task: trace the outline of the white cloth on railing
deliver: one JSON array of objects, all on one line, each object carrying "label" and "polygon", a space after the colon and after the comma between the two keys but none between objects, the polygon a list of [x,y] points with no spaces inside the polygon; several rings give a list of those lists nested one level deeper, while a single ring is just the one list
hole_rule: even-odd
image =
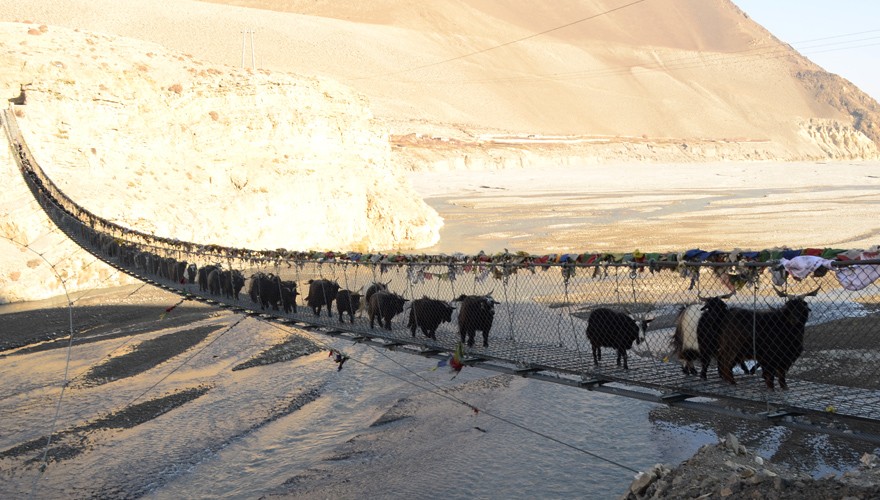
[{"label": "white cloth on railing", "polygon": [[880,276],[880,265],[852,265],[854,266],[843,267],[836,270],[836,276],[842,287],[848,290],[854,291],[863,289],[877,280]]},{"label": "white cloth on railing", "polygon": [[[833,269],[839,282],[844,289],[854,291],[863,289],[880,278],[880,265],[857,265],[834,268],[831,260],[815,256],[798,256],[791,259],[781,259],[780,264],[793,276],[798,279],[804,279],[821,267]],[[872,255],[861,254],[854,257],[872,258]]]},{"label": "white cloth on railing", "polygon": [[824,267],[831,270],[833,261],[816,256],[803,255],[797,256],[792,259],[780,259],[780,264],[793,276],[799,280],[801,280],[809,276],[820,267]]}]

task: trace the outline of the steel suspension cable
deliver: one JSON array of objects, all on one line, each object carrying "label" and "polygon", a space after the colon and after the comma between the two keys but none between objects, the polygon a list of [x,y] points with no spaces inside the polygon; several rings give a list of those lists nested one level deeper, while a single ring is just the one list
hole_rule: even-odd
[{"label": "steel suspension cable", "polygon": [[[378,367],[374,364],[369,363],[344,353],[346,358],[368,369],[376,371],[407,384],[415,386],[432,394],[467,407],[478,412],[522,430],[538,436],[618,467],[636,474],[640,471],[619,462],[553,437],[545,433],[535,430],[489,411],[471,404],[464,400],[453,395],[446,389],[425,378],[420,374],[412,370],[376,348],[367,344],[369,348],[426,383],[429,387],[424,386]],[[282,326],[260,318],[254,318],[258,320],[288,333],[294,333],[287,330]],[[318,344],[331,351],[339,351],[320,339],[312,339]]]}]

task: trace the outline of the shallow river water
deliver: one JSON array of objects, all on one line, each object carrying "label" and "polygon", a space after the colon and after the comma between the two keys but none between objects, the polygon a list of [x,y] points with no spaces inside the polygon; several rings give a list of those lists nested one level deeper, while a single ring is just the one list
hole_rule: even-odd
[{"label": "shallow river water", "polygon": [[[35,463],[0,457],[0,498],[66,498],[96,496],[114,498],[257,498],[275,495],[302,498],[616,498],[631,483],[634,473],[658,463],[679,464],[702,446],[731,431],[764,456],[817,475],[851,469],[869,446],[683,411],[636,400],[495,373],[469,366],[456,376],[430,359],[314,336],[325,349],[340,348],[352,357],[339,372],[326,350],[283,362],[234,371],[230,369],[286,338],[289,333],[248,318],[229,330],[238,317],[219,313],[197,323],[220,328],[194,350],[168,360],[139,375],[95,387],[69,387],[58,406],[59,383],[69,351],[63,348],[0,357],[0,377],[4,381],[0,404],[0,453],[28,440],[45,436],[54,421],[58,431],[76,427],[134,403],[149,400],[183,387],[210,386],[202,396],[150,420],[131,427],[104,429],[84,434],[78,454],[50,463],[42,475]],[[71,347],[70,372],[72,378],[104,359],[126,352],[125,345],[197,326],[181,325],[132,338],[121,336]]]}]

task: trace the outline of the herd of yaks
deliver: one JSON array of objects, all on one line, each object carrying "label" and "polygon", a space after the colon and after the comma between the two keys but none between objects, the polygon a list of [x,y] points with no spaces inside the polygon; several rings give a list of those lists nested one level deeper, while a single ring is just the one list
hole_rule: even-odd
[{"label": "herd of yaks", "polygon": [[[694,360],[701,360],[701,377],[705,379],[712,359],[717,360],[718,375],[726,381],[734,385],[733,368],[738,365],[751,374],[760,366],[766,386],[773,390],[775,378],[783,389],[787,388],[786,373],[803,352],[805,326],[811,311],[804,298],[817,295],[818,289],[806,294],[791,295],[776,291],[788,300],[782,307],[765,310],[755,310],[729,306],[725,301],[730,295],[702,298],[700,303],[681,307],[671,344],[685,374],[696,375]],[[418,328],[427,338],[436,339],[436,331],[442,323],[451,322],[455,303],[459,304],[458,325],[460,341],[474,347],[476,331],[482,332],[483,346],[487,347],[497,302],[491,295],[461,295],[450,302],[425,297],[411,301],[388,289],[388,283],[373,282],[363,291],[343,290],[337,282],[325,279],[309,280],[305,304],[319,317],[324,306],[331,317],[335,301],[340,323],[346,314],[352,324],[362,300],[372,329],[377,321],[380,327],[390,330],[392,318],[403,313],[407,302],[410,310],[407,325],[414,337]],[[101,246],[108,256],[118,258],[122,264],[177,283],[198,284],[200,291],[237,300],[247,280],[241,271],[223,269],[221,265],[208,265],[200,268],[193,264],[140,251],[135,247],[121,246],[112,242]],[[591,345],[594,364],[598,366],[603,346],[617,352],[617,365],[628,370],[627,351],[643,341],[650,319],[637,320],[628,314],[607,308],[596,308],[589,316],[586,335]],[[297,312],[297,284],[270,273],[258,272],[250,277],[247,293],[252,301],[263,309],[282,310],[286,313]],[[745,361],[756,361],[755,367],[748,369]]]},{"label": "herd of yaks", "polygon": [[[297,298],[300,294],[296,282],[285,280],[273,273],[255,272],[248,281],[241,271],[225,269],[219,263],[199,267],[192,263],[141,251],[135,246],[120,245],[114,240],[99,239],[97,246],[109,257],[118,259],[122,265],[180,284],[197,284],[200,291],[238,301],[241,293],[248,282],[247,294],[253,303],[259,305],[261,310],[282,310],[286,313],[297,313]],[[436,339],[436,332],[441,323],[451,322],[455,307],[449,302],[425,297],[410,301],[388,289],[388,283],[373,282],[364,292],[342,289],[338,282],[325,279],[312,279],[307,282],[309,289],[304,303],[318,316],[326,305],[327,316],[333,316],[332,308],[335,301],[340,323],[346,314],[353,324],[355,314],[361,307],[362,297],[371,328],[378,322],[380,327],[391,330],[391,319],[404,312],[404,306],[409,302],[408,326],[414,336],[419,328],[427,338]],[[450,302],[459,304],[458,325],[462,342],[474,347],[477,330],[482,333],[483,347],[488,347],[488,338],[494,318],[496,302],[490,293],[485,295],[461,295]]]},{"label": "herd of yaks", "polygon": [[[759,366],[766,386],[772,390],[777,379],[781,389],[787,389],[786,374],[803,352],[805,329],[811,311],[804,297],[817,295],[818,289],[801,295],[788,294],[776,289],[778,295],[787,299],[783,307],[759,310],[730,306],[723,300],[730,298],[732,294],[706,298],[700,297],[700,303],[683,306],[677,316],[675,329],[671,342],[673,353],[681,362],[683,374],[696,375],[694,360],[701,360],[700,378],[706,379],[708,369],[713,359],[717,360],[717,370],[721,379],[735,386],[733,368],[739,365],[745,373],[754,373]],[[617,353],[617,365],[627,369],[627,351],[642,341],[650,319],[635,320],[629,315],[606,308],[597,308],[590,314],[586,334],[591,344],[594,364],[598,366],[602,347],[614,348]],[[746,361],[756,362],[750,369]]]}]

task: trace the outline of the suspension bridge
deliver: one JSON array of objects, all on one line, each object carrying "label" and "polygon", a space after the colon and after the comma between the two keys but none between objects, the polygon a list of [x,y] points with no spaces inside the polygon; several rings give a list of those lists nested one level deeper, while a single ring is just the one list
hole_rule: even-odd
[{"label": "suspension bridge", "polygon": [[[773,285],[779,285],[778,259],[713,259],[711,255],[689,260],[667,255],[617,257],[597,254],[538,256],[515,254],[460,256],[271,251],[207,245],[148,234],[120,226],[86,210],[60,190],[42,170],[19,132],[11,111],[1,115],[13,155],[30,190],[52,222],[81,247],[112,266],[144,282],[179,294],[183,298],[334,337],[445,361],[460,341],[456,320],[441,324],[434,339],[409,330],[406,313],[394,317],[391,329],[372,327],[361,312],[352,322],[344,322],[331,310],[318,315],[301,303],[293,312],[262,308],[243,291],[241,295],[213,293],[182,277],[157,272],[133,256],[144,255],[187,266],[219,265],[223,269],[240,271],[245,280],[244,291],[257,273],[270,273],[298,286],[301,298],[306,294],[309,280],[328,278],[346,290],[361,291],[374,282],[388,283],[388,288],[410,300],[427,297],[449,301],[463,294],[491,295],[497,303],[488,346],[466,347],[462,364],[641,400],[848,436],[880,443],[880,433],[841,431],[836,422],[880,423],[880,291],[875,283],[858,290],[846,289],[834,276],[838,269],[877,265],[880,261],[833,261],[832,272],[814,274],[802,281],[787,279],[782,284],[792,295],[819,288],[820,293],[808,299],[811,311],[804,339],[804,352],[789,372],[788,390],[768,390],[759,375],[736,373],[737,385],[725,383],[711,370],[708,379],[685,375],[669,344],[681,306],[699,302],[700,297],[737,291],[728,303],[758,311],[783,305]],[[609,349],[596,365],[585,332],[591,311],[606,306],[652,320],[643,341],[629,354],[629,370],[617,366]]]}]

